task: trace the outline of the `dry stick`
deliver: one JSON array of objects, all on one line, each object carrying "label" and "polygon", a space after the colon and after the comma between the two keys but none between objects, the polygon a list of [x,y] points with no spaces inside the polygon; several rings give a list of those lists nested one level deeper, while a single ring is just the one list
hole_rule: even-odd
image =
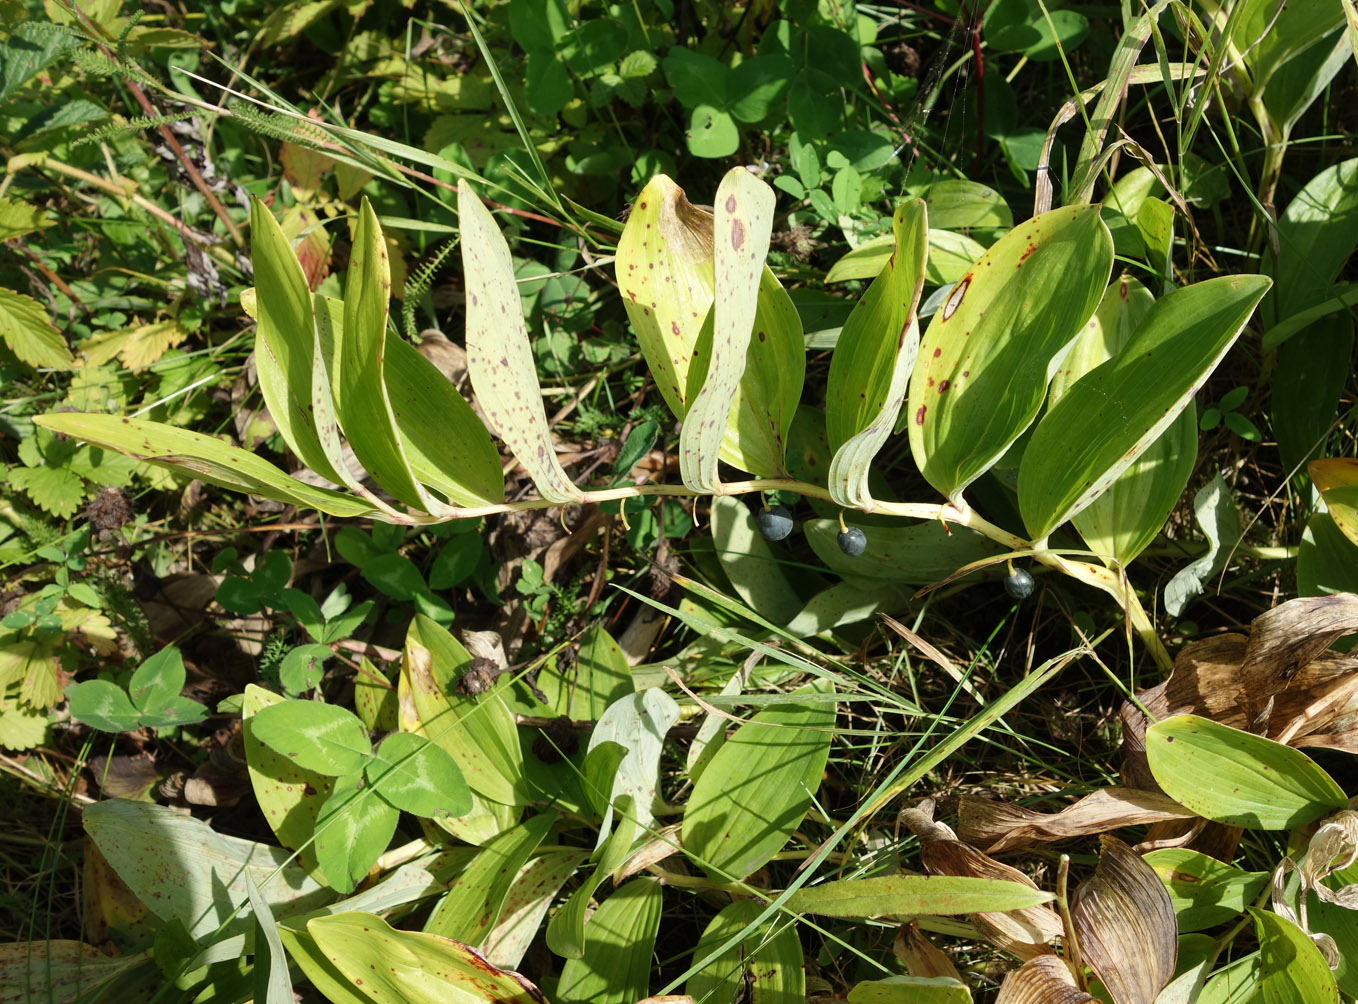
[{"label": "dry stick", "polygon": [[[194,185],[204,197],[214,212],[221,220],[237,245],[244,244],[241,231],[230,217],[227,211],[185,152],[167,124],[162,124],[158,127],[162,137],[175,154]],[[161,118],[160,114],[137,82],[129,76],[123,79],[146,115],[151,118]],[[70,6],[93,37],[103,32],[79,6],[74,4]],[[104,56],[116,64],[118,60],[103,41],[95,41]]]},{"label": "dry stick", "polygon": [[42,272],[43,276],[87,316],[93,315],[92,309],[80,299],[62,279],[35,253],[20,240],[15,239],[5,242],[6,246],[23,254]]}]

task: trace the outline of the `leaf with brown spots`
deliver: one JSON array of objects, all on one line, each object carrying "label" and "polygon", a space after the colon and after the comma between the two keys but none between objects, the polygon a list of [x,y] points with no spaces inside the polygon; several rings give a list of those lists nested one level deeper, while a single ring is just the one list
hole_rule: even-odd
[{"label": "leaf with brown spots", "polygon": [[1020,511],[1033,540],[1041,539],[1098,498],[1174,422],[1235,341],[1272,283],[1265,276],[1224,276],[1174,290],[1151,307],[1121,351],[1074,383],[1048,411],[1034,431],[1021,463],[1018,483]]},{"label": "leaf with brown spots", "polygon": [[326,959],[348,979],[351,984],[375,1004],[484,1004],[490,1000],[502,1004],[546,1004],[546,999],[537,987],[519,974],[498,969],[470,947],[437,935],[396,930],[375,914],[343,913],[308,920],[307,930]]},{"label": "leaf with brown spots", "polygon": [[[629,319],[659,390],[676,417],[684,419],[708,369],[713,337],[714,257],[712,214],[693,206],[671,179],[662,175],[652,179],[636,200],[618,246],[614,269]],[[721,444],[721,460],[745,470],[758,473],[781,473],[790,429],[800,400],[805,371],[805,351],[800,317],[788,294],[766,266],[759,279],[754,336],[749,341],[744,370]]]},{"label": "leaf with brown spots", "polygon": [[1066,349],[1095,310],[1107,284],[1113,261],[1112,240],[1096,206],[1076,206],[1045,213],[1015,228],[993,245],[959,282],[923,335],[919,359],[911,378],[905,415],[912,452],[923,476],[956,504],[966,486],[994,465],[1038,415],[1050,380]]},{"label": "leaf with brown spots", "polygon": [[464,179],[457,190],[466,296],[466,340],[468,369],[477,399],[493,429],[527,471],[543,498],[556,503],[578,500],[583,494],[558,462],[546,416],[509,248],[495,221]]},{"label": "leaf with brown spots", "polygon": [[[719,484],[718,469],[720,451],[746,367],[748,351],[755,325],[758,294],[769,245],[775,201],[772,189],[739,166],[727,172],[717,190],[713,228],[714,275],[713,330],[710,355],[702,385],[690,403],[681,431],[679,451],[681,476],[686,486],[700,492],[714,492]],[[758,470],[753,473],[772,474],[783,469],[781,452],[774,470]]]},{"label": "leaf with brown spots", "polygon": [[305,484],[253,453],[228,444],[214,437],[165,424],[104,414],[58,413],[36,416],[34,423],[61,433],[237,491],[249,493],[338,516],[378,518],[380,511],[366,502],[343,493]]},{"label": "leaf with brown spots", "polygon": [[874,458],[891,433],[904,401],[920,343],[916,311],[923,287],[927,252],[927,215],[924,200],[912,199],[898,206],[893,217],[894,252],[843,325],[830,365],[826,401],[826,426],[828,439],[835,452],[830,468],[829,487],[834,502],[847,508],[873,509],[868,477]]}]

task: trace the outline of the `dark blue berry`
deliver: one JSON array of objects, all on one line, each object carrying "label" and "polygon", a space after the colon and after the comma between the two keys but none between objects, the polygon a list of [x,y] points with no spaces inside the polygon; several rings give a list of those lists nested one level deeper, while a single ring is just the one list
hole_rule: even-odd
[{"label": "dark blue berry", "polygon": [[791,513],[787,507],[782,505],[775,505],[770,507],[760,510],[757,516],[757,525],[762,536],[767,540],[774,541],[785,539],[791,534],[794,524]]},{"label": "dark blue berry", "polygon": [[1031,595],[1035,587],[1034,580],[1030,573],[1023,569],[1016,569],[1004,579],[1004,587],[1008,595],[1015,600],[1023,600]]},{"label": "dark blue berry", "polygon": [[856,527],[849,527],[839,532],[837,539],[838,546],[844,554],[853,557],[859,556],[865,552],[867,545],[867,538],[863,531]]}]

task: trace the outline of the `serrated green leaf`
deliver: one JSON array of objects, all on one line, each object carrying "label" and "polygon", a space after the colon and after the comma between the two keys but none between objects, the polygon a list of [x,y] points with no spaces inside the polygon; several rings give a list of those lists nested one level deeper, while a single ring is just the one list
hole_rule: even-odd
[{"label": "serrated green leaf", "polygon": [[834,451],[828,482],[832,498],[838,505],[871,511],[874,502],[867,482],[874,458],[892,432],[905,398],[920,342],[916,313],[924,282],[927,247],[928,224],[924,201],[916,199],[899,204],[893,216],[894,252],[844,324],[830,364],[826,402],[826,430],[830,446]]},{"label": "serrated green leaf", "polygon": [[[712,346],[700,389],[692,396],[680,434],[679,452],[681,476],[687,487],[707,494],[717,489],[720,451],[747,364],[748,350],[756,322],[758,294],[770,240],[775,200],[772,189],[739,166],[726,173],[716,193],[713,225],[714,273],[713,327]],[[775,465],[754,473],[771,474],[784,469],[781,450],[776,456],[760,458]],[[757,337],[766,339],[767,333],[761,330]]]},{"label": "serrated green leaf", "polygon": [[68,518],[74,514],[85,497],[85,485],[79,476],[65,466],[49,467],[13,467],[8,473],[7,480],[14,487],[24,490],[32,501],[42,509],[61,518]]},{"label": "serrated green leaf", "polygon": [[22,201],[8,198],[0,198],[0,241],[5,241],[52,225],[52,220],[48,219],[46,211]]},{"label": "serrated green leaf", "polygon": [[780,849],[802,821],[819,786],[828,755],[835,711],[833,703],[783,705],[764,709],[736,731],[715,754],[695,784],[683,819],[682,842],[686,853],[718,880],[747,877],[763,865]]},{"label": "serrated green leaf", "polygon": [[1021,883],[993,879],[932,875],[895,875],[872,878],[834,881],[800,889],[784,903],[789,910],[839,917],[902,917],[994,912],[1024,909],[1052,901],[1052,895]]},{"label": "serrated green leaf", "polygon": [[464,179],[459,181],[458,199],[466,298],[467,367],[479,402],[493,428],[530,475],[543,498],[556,502],[578,500],[582,493],[558,462],[546,416],[508,246],[492,217]]},{"label": "serrated green leaf", "polygon": [[1093,501],[1174,422],[1238,336],[1272,281],[1262,276],[1225,276],[1175,290],[1163,298],[1147,313],[1121,352],[1077,381],[1045,414],[1026,448],[1019,475],[1019,506],[1032,539],[1041,539]]},{"label": "serrated green leaf", "polygon": [[346,776],[360,773],[372,756],[369,737],[360,720],[344,708],[312,701],[291,700],[263,707],[253,717],[253,735],[275,752],[287,757],[302,768],[330,776]]},{"label": "serrated green leaf", "polygon": [[310,486],[290,476],[262,458],[210,436],[162,424],[114,415],[67,413],[53,413],[34,417],[36,425],[120,452],[130,457],[190,475],[229,489],[251,493],[337,516],[378,517],[379,511],[367,503],[336,491]]},{"label": "serrated green leaf", "polygon": [[1156,723],[1146,731],[1146,755],[1155,780],[1167,794],[1197,814],[1214,821],[1255,829],[1288,829],[1308,823],[1346,804],[1347,798],[1331,777],[1304,753],[1276,742],[1192,715],[1179,715]]},{"label": "serrated green leaf", "polygon": [[923,476],[956,504],[966,486],[995,464],[1038,414],[1051,376],[1058,367],[1064,351],[1096,309],[1112,268],[1112,242],[1095,205],[1054,210],[1024,223],[1000,239],[955,286],[923,335],[919,362],[911,376],[906,415],[911,450]]}]

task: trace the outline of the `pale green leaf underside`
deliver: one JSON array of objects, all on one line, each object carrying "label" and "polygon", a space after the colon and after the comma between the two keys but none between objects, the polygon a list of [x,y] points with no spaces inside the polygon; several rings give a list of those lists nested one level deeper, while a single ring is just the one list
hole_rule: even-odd
[{"label": "pale green leaf underside", "polygon": [[714,284],[712,347],[702,386],[690,403],[680,435],[679,453],[682,479],[692,490],[714,492],[718,483],[717,470],[721,446],[745,368],[757,309],[758,293],[770,240],[775,201],[772,189],[742,168],[734,168],[725,175],[717,191],[713,226]]},{"label": "pale green leaf underside", "polygon": [[480,404],[490,424],[530,476],[543,498],[558,503],[579,500],[583,493],[571,480],[557,459],[543,403],[508,244],[488,211],[464,179],[459,182],[458,203],[466,297],[466,341],[468,370]]}]

